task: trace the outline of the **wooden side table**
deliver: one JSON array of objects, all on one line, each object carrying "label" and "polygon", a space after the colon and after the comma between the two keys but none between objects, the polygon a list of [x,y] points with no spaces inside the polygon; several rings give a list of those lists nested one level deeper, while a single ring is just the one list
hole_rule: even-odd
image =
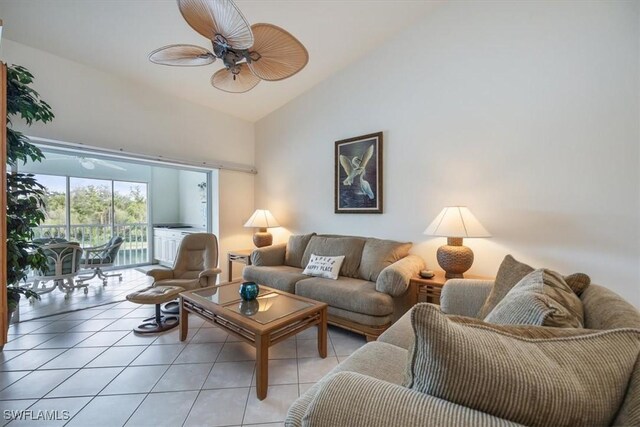
[{"label": "wooden side table", "polygon": [[240,263],[246,265],[251,265],[251,260],[250,256],[254,249],[243,249],[241,250],[233,250],[228,252],[228,280],[230,283],[233,279],[233,263],[235,262]]},{"label": "wooden side table", "polygon": [[[411,278],[411,285],[415,286],[417,293],[417,302],[426,302],[439,305],[442,288],[449,279],[445,278],[445,271],[435,271],[435,276],[429,279],[425,279],[420,277]],[[464,279],[487,280],[492,280],[495,279],[491,277],[465,274]]]}]

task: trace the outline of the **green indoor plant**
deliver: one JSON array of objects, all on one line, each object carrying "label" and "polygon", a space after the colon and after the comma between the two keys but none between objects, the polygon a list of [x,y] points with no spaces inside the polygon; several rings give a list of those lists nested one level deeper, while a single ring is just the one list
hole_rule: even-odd
[{"label": "green indoor plant", "polygon": [[41,270],[46,264],[46,258],[40,249],[33,245],[33,228],[45,221],[44,208],[44,187],[37,182],[32,174],[17,173],[15,170],[19,162],[25,163],[29,160],[34,161],[41,161],[45,155],[22,133],[12,128],[11,117],[20,117],[30,126],[37,121],[45,123],[51,121],[54,117],[50,106],[40,98],[39,94],[29,86],[33,81],[33,75],[24,67],[14,65],[7,67],[7,163],[11,169],[6,173],[7,193],[7,281],[6,285],[9,314],[9,319],[17,307],[21,295],[39,299],[39,295],[19,284],[27,277],[28,269]]}]

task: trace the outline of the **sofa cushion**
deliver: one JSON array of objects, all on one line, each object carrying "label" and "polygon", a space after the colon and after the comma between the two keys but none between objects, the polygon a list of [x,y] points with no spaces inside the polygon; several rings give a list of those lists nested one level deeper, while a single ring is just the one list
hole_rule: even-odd
[{"label": "sofa cushion", "polygon": [[302,261],[302,267],[306,267],[309,261],[311,254],[329,256],[337,256],[344,255],[345,259],[341,268],[340,275],[355,278],[359,277],[358,269],[360,264],[364,245],[366,239],[355,237],[336,237],[312,236],[305,250]]},{"label": "sofa cushion", "polygon": [[306,278],[296,283],[294,292],[298,295],[326,303],[331,306],[354,312],[375,316],[385,316],[393,313],[393,301],[392,297],[386,294],[375,291],[375,283],[363,280],[344,277],[340,276],[337,280],[318,278]]},{"label": "sofa cushion", "polygon": [[640,350],[640,331],[632,329],[621,329],[609,331],[593,331],[589,334],[578,328],[576,336],[538,339],[524,338],[504,332],[499,332],[487,325],[462,324],[451,321],[435,306],[428,304],[419,304],[412,310],[412,322],[415,333],[415,344],[409,354],[406,385],[421,392],[522,424],[538,426],[561,425],[610,425],[622,403]]},{"label": "sofa cushion", "polygon": [[383,269],[397,261],[407,256],[412,246],[412,243],[406,243],[389,240],[384,240],[373,238],[368,238],[364,245],[359,270],[359,278],[375,282]]},{"label": "sofa cushion", "polygon": [[311,234],[298,235],[294,235],[290,236],[286,247],[285,260],[284,264],[288,266],[300,268],[305,268],[302,264],[302,259],[307,246],[311,238],[317,234],[315,233],[309,233]]},{"label": "sofa cushion", "polygon": [[578,297],[569,287],[560,274],[546,269],[538,269],[525,276],[519,283],[514,286],[489,314],[484,320],[490,323],[507,324],[517,324],[566,328],[582,328],[584,319],[582,303]]},{"label": "sofa cushion", "polygon": [[308,278],[308,276],[302,274],[302,270],[298,268],[286,266],[245,266],[243,270],[243,280],[252,281],[286,292],[295,293],[295,284],[300,280]]},{"label": "sofa cushion", "polygon": [[309,405],[324,383],[332,375],[339,372],[355,372],[395,384],[401,384],[404,378],[404,373],[407,356],[407,351],[389,344],[376,342],[372,342],[365,345],[354,352],[348,358],[333,369],[292,404],[288,411],[286,422],[286,426],[300,426]]},{"label": "sofa cushion", "polygon": [[[478,313],[479,318],[485,318],[517,283],[530,273],[535,270],[533,267],[518,261],[510,255],[507,255],[502,262],[497,273],[494,285],[487,299]],[[590,277],[582,273],[576,273],[564,277],[565,281],[578,296],[590,285]]]}]

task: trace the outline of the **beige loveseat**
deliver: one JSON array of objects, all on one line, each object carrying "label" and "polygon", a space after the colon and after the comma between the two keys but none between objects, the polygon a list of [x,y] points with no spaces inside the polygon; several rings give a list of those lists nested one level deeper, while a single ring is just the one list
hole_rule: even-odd
[{"label": "beige loveseat", "polygon": [[[256,249],[251,256],[252,265],[244,267],[243,279],[323,302],[328,303],[328,319],[329,323],[363,334],[370,340],[375,338],[416,303],[416,291],[410,288],[410,279],[416,276],[424,266],[424,261],[419,257],[407,254],[413,244],[372,238],[332,235],[317,235],[313,234],[291,236],[288,243]],[[338,280],[310,277],[302,273],[312,254],[323,256],[345,256]]]},{"label": "beige loveseat", "polygon": [[[285,425],[291,427],[304,425],[341,426],[463,426],[506,426],[518,424],[402,386],[405,376],[408,350],[414,339],[409,312],[379,337],[378,341],[369,343],[359,349],[300,397],[290,408]],[[592,329],[640,328],[640,313],[618,295],[600,286],[591,285],[581,295],[585,316],[585,327]],[[444,286],[441,298],[441,309],[444,313],[476,317],[491,289],[493,281],[451,280]],[[619,409],[613,425],[640,425],[640,368],[637,363],[626,391],[623,406]]]}]

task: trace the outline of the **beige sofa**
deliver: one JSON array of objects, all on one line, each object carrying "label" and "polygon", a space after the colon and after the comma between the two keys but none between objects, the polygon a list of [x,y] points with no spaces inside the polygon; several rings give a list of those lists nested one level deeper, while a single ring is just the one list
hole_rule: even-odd
[{"label": "beige sofa", "polygon": [[[424,266],[424,261],[419,257],[407,254],[413,244],[372,238],[332,235],[317,235],[313,234],[291,236],[288,243],[256,249],[251,256],[252,265],[244,267],[243,279],[323,302],[329,304],[328,315],[329,323],[363,334],[370,340],[375,339],[416,302],[416,291],[410,287],[410,279],[416,276]],[[338,280],[310,277],[302,273],[312,254],[324,256],[345,256]]]},{"label": "beige sofa", "polygon": [[[449,426],[471,425],[478,426],[502,426],[519,424],[416,391],[402,386],[407,362],[407,350],[414,340],[409,312],[379,337],[377,342],[368,343],[355,352],[304,394],[290,407],[285,425],[291,427],[304,425],[345,426]],[[594,329],[640,328],[640,314],[635,308],[613,292],[597,285],[592,285],[582,293],[581,298],[585,313],[585,328]],[[492,286],[492,281],[461,280],[449,280],[443,289],[441,300],[441,309],[444,313],[476,317]],[[640,425],[640,367],[637,363],[630,383],[626,391],[625,409],[618,412],[614,425]]]}]

